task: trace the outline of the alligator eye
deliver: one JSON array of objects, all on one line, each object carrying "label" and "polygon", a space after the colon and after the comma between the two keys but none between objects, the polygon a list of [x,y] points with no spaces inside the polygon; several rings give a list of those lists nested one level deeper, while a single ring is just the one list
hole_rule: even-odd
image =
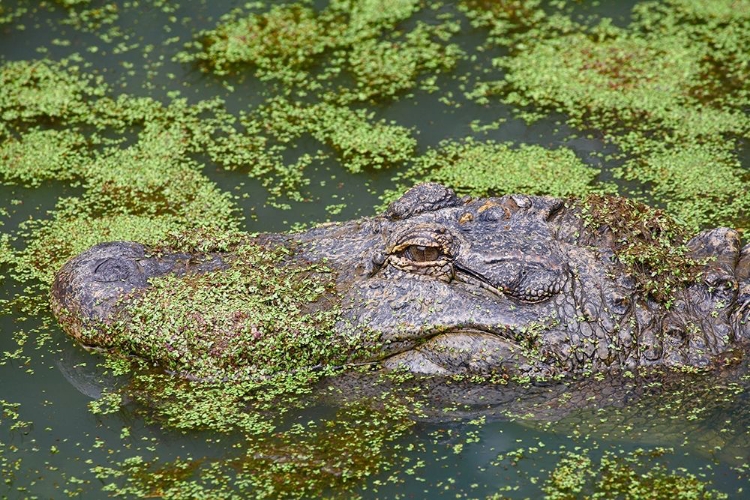
[{"label": "alligator eye", "polygon": [[429,262],[438,260],[440,256],[440,251],[437,247],[417,245],[410,245],[405,249],[404,254],[411,260],[417,262]]}]

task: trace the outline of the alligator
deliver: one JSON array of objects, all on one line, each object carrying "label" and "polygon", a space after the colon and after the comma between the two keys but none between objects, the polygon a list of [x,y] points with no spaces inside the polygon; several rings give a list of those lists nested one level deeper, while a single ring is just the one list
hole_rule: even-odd
[{"label": "alligator", "polygon": [[[357,338],[369,348],[350,353],[352,362],[370,362],[388,370],[402,370],[435,376],[470,374],[550,380],[597,372],[626,373],[644,367],[706,369],[733,360],[750,338],[750,243],[742,247],[738,231],[727,228],[711,229],[681,240],[662,212],[621,198],[600,196],[588,200],[519,195],[479,198],[461,196],[443,185],[425,182],[410,189],[379,215],[341,223],[328,223],[300,233],[254,235],[249,241],[264,248],[287,248],[287,261],[321,262],[335,273],[335,294],[341,308],[334,334]],[[114,345],[106,336],[92,334],[117,321],[128,321],[119,314],[125,299],[150,288],[153,278],[168,275],[182,277],[223,272],[232,266],[232,251],[196,253],[155,251],[139,243],[122,241],[98,244],[68,261],[56,275],[51,290],[51,308],[68,334],[90,346],[101,345],[158,362],[159,346]],[[659,245],[663,254],[642,257],[626,251],[633,248],[647,252]],[[625,213],[625,208],[649,216],[646,221]],[[628,221],[634,222],[626,233],[621,230]],[[249,328],[245,322],[236,321],[237,328]]]}]

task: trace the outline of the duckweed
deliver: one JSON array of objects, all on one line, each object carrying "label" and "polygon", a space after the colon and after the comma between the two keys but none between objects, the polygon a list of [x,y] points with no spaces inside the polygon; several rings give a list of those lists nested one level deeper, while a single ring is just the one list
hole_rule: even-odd
[{"label": "duckweed", "polygon": [[16,277],[25,281],[38,280],[46,284],[51,283],[55,273],[69,258],[98,243],[121,240],[130,241],[134,240],[155,244],[163,240],[171,233],[182,230],[184,226],[183,221],[169,216],[156,217],[128,214],[114,214],[92,217],[77,197],[61,200],[52,219],[41,221],[30,221],[23,226],[29,236],[27,244],[23,250],[14,255],[13,260],[16,266]]},{"label": "duckweed", "polygon": [[360,336],[333,335],[333,327],[339,317],[332,301],[335,296],[335,277],[326,268],[315,265],[300,266],[282,261],[287,251],[267,251],[250,244],[235,249],[229,269],[186,277],[167,276],[153,279],[151,288],[125,301],[121,320],[102,333],[114,345],[125,352],[138,353],[168,370],[199,379],[260,379],[281,372],[287,373],[322,366],[334,366],[344,364],[353,350],[362,344]]},{"label": "duckweed", "polygon": [[732,115],[718,116],[711,120],[701,121],[703,111],[717,113],[710,109],[705,109],[690,98],[690,84],[699,78],[701,54],[696,52],[695,45],[685,43],[685,39],[661,40],[658,46],[649,40],[632,36],[609,26],[607,32],[598,36],[577,33],[544,41],[510,59],[499,60],[499,64],[507,65],[507,85],[512,89],[506,100],[521,106],[535,105],[563,110],[581,125],[594,124],[609,133],[616,132],[618,128],[649,130],[667,129],[664,134],[676,133],[701,135],[704,131],[693,127],[703,123],[707,126],[723,125],[726,129],[717,132],[742,130]]},{"label": "duckweed", "polygon": [[[305,426],[294,426],[289,432],[277,435],[273,440],[250,441],[242,471],[251,474],[256,491],[275,497],[279,496],[301,498],[319,495],[322,491],[348,495],[359,490],[359,482],[372,475],[402,465],[398,457],[392,454],[394,441],[401,439],[411,430],[415,423],[409,407],[391,403],[392,395],[386,393],[374,405],[360,402],[345,404],[336,417],[327,422],[312,422]],[[376,406],[387,401],[387,406]]]},{"label": "duckweed", "polygon": [[34,61],[16,61],[4,63],[0,69],[0,114],[3,123],[0,130],[6,137],[11,131],[9,124],[24,125],[38,122],[62,125],[69,121],[75,124],[86,122],[91,113],[90,101],[103,96],[107,89],[101,78],[94,77],[81,71],[78,58],[71,58],[55,62],[46,60]]},{"label": "duckweed", "polygon": [[104,154],[85,167],[75,166],[86,178],[83,196],[60,199],[52,219],[34,220],[22,223],[28,246],[18,253],[18,272],[28,278],[37,278],[49,284],[54,273],[66,260],[89,246],[100,242],[116,240],[135,240],[154,244],[162,241],[172,232],[209,225],[228,228],[236,224],[234,204],[226,194],[221,192],[184,157],[184,147],[167,132],[155,132],[153,138],[143,133],[141,141],[126,149],[113,148],[109,155]]},{"label": "duckweed", "polygon": [[[506,72],[505,79],[481,84],[474,95],[483,99],[490,95],[500,95],[505,102],[519,107],[519,115],[534,121],[546,114],[542,111],[564,113],[573,126],[600,130],[630,157],[625,176],[642,184],[630,190],[633,196],[645,190],[649,199],[662,203],[677,216],[694,226],[733,223],[742,229],[747,223],[747,196],[741,186],[747,182],[746,174],[737,167],[738,138],[750,136],[750,122],[746,114],[748,99],[747,31],[749,26],[745,8],[729,2],[717,2],[715,7],[703,8],[700,2],[677,1],[664,3],[643,2],[634,9],[634,21],[626,28],[617,28],[606,20],[589,29],[562,24],[555,16],[542,17],[538,10],[534,25],[521,29],[517,18],[505,12],[473,10],[475,21],[504,27],[513,18],[515,50],[512,57],[496,58],[493,63]],[[689,151],[700,152],[703,163],[688,160]],[[707,185],[713,186],[706,201],[696,201],[695,194],[707,194]],[[539,26],[546,27],[546,34],[541,34]],[[705,179],[716,179],[716,184],[707,183]]]},{"label": "duckweed", "polygon": [[[746,78],[747,64],[741,64],[731,72],[746,72],[729,88],[721,82],[715,66],[710,67],[706,64],[722,54],[722,47],[714,40],[727,36],[725,51],[735,55],[742,41],[728,35],[748,21],[740,14],[731,16],[723,22],[694,19],[700,8],[683,17],[671,8],[647,2],[635,9],[636,21],[627,29],[616,28],[605,21],[588,32],[584,30],[559,36],[549,36],[537,41],[525,40],[527,46],[511,58],[496,59],[496,64],[506,69],[507,100],[521,106],[534,105],[562,110],[579,124],[591,124],[611,133],[620,129],[662,131],[660,138],[669,140],[670,133],[690,138],[719,133],[747,134],[748,120],[740,111],[747,96],[737,89]],[[701,92],[715,96],[722,101],[706,102],[706,98],[698,98]],[[696,2],[672,2],[683,7]],[[731,3],[725,2],[725,11]]]},{"label": "duckweed", "polygon": [[582,453],[570,452],[563,456],[542,487],[547,498],[556,500],[584,498],[588,499],[603,498],[639,499],[646,498],[669,498],[726,499],[727,495],[712,489],[708,485],[693,474],[678,474],[667,470],[664,465],[657,463],[648,467],[643,464],[653,462],[656,458],[674,451],[658,449],[649,454],[644,450],[638,450],[629,454],[619,454],[606,451],[598,464],[594,464],[588,456]]},{"label": "duckweed", "polygon": [[306,105],[281,99],[277,99],[269,102],[266,107],[260,109],[254,119],[263,122],[277,141],[289,142],[299,138],[304,134],[310,134],[322,143],[327,144],[337,152],[346,168],[355,174],[366,168],[380,168],[392,165],[398,165],[409,159],[413,153],[416,143],[409,130],[404,127],[387,123],[383,120],[373,122],[374,113],[324,103],[312,105]]},{"label": "duckweed", "polygon": [[[274,428],[264,412],[273,408],[278,416],[298,405],[299,396],[310,392],[315,382],[366,354],[365,345],[377,346],[377,340],[357,333],[334,332],[334,326],[341,321],[336,300],[335,275],[323,265],[295,262],[286,248],[266,249],[239,233],[209,229],[175,236],[169,244],[152,248],[155,253],[182,251],[232,251],[225,269],[180,277],[169,275],[152,279],[150,287],[123,298],[113,322],[82,332],[84,340],[109,348],[114,370],[133,371],[131,382],[119,394],[111,393],[93,408],[98,413],[109,413],[128,400],[140,402],[147,417],[179,429],[241,430],[255,435]],[[155,373],[146,366],[158,366],[161,373]]]},{"label": "duckweed", "polygon": [[750,211],[750,191],[746,188],[750,180],[750,173],[742,169],[731,144],[693,144],[677,148],[666,146],[656,146],[650,154],[629,160],[619,171],[623,178],[630,180],[638,180],[651,186],[648,193],[656,199],[663,200],[666,210],[694,230],[719,221],[736,221],[744,226],[748,223]]},{"label": "duckweed", "polygon": [[197,36],[204,41],[195,43],[193,48],[200,50],[194,54],[184,52],[180,54],[180,61],[185,62],[199,61],[207,65],[211,70],[220,75],[228,73],[231,67],[239,63],[252,64],[267,74],[312,64],[315,56],[321,53],[334,43],[335,35],[327,32],[326,27],[318,19],[313,9],[297,4],[290,5],[275,5],[267,12],[243,16],[241,11],[235,11],[224,18],[216,30],[203,32]]},{"label": "duckweed", "polygon": [[6,183],[15,181],[21,184],[37,187],[44,181],[52,179],[70,181],[79,176],[81,172],[81,165],[91,160],[87,153],[87,141],[83,135],[69,130],[35,129],[27,132],[19,139],[11,137],[0,146],[0,175]]},{"label": "duckweed", "polygon": [[[431,150],[414,161],[412,167],[400,177],[401,182],[414,183],[428,181],[439,182],[453,187],[457,193],[475,196],[494,196],[513,193],[522,193],[566,197],[599,190],[613,190],[608,186],[596,185],[595,181],[601,170],[585,165],[572,150],[566,148],[548,149],[534,145],[521,145],[515,148],[512,144],[490,141],[480,142],[470,138],[463,141],[444,141],[439,148]],[[387,195],[386,202],[395,199],[408,185]]]},{"label": "duckweed", "polygon": [[232,218],[234,206],[227,193],[223,193],[204,175],[200,173],[200,165],[189,159],[188,150],[184,145],[186,135],[177,129],[150,130],[141,134],[137,143],[125,149],[114,148],[90,164],[85,174],[85,203],[92,214],[105,213],[124,213],[136,215],[174,216],[191,225],[200,220],[209,221],[219,225],[226,225]]},{"label": "duckweed", "polygon": [[[416,87],[420,76],[451,71],[463,54],[456,45],[444,43],[458,30],[454,22],[432,24],[419,23],[405,34],[394,28],[420,9],[420,3],[413,0],[390,1],[378,0],[356,1],[335,1],[319,12],[300,4],[276,5],[264,12],[252,11],[260,5],[249,3],[250,13],[238,9],[225,16],[215,30],[204,30],[175,57],[180,62],[201,64],[205,70],[221,76],[240,71],[243,65],[253,67],[257,78],[278,82],[284,87],[286,93],[296,89],[301,97],[313,92],[328,101],[343,103],[394,98],[405,91]],[[343,72],[353,76],[354,85],[340,85]],[[322,58],[326,61],[324,71],[313,71]],[[428,76],[426,88],[431,88]]]},{"label": "duckweed", "polygon": [[319,140],[329,145],[338,153],[345,168],[355,174],[367,168],[377,169],[393,165],[399,165],[410,159],[416,146],[416,142],[409,131],[404,127],[379,121],[372,124],[373,114],[362,110],[354,111],[342,107],[325,105],[316,105],[303,110],[303,120],[309,132]]},{"label": "duckweed", "polygon": [[304,424],[295,424],[288,432],[272,434],[270,438],[258,438],[250,436],[242,444],[245,454],[234,452],[233,457],[222,461],[210,460],[179,459],[166,463],[137,456],[106,466],[96,466],[93,471],[97,478],[104,483],[103,491],[119,496],[130,495],[141,497],[184,498],[241,498],[251,495],[255,498],[307,498],[320,496],[358,498],[359,481],[399,465],[386,447],[405,435],[413,426],[414,422],[407,414],[394,407],[385,410],[358,403],[345,405],[334,418],[328,421],[310,421]]},{"label": "duckweed", "polygon": [[698,279],[697,268],[698,262],[689,256],[686,244],[686,227],[661,210],[652,208],[636,201],[618,197],[610,197],[593,194],[578,202],[587,227],[597,238],[604,228],[611,232],[614,244],[613,250],[617,258],[635,279],[641,290],[649,294],[658,301],[672,301],[674,291]]},{"label": "duckweed", "polygon": [[[26,9],[21,6],[14,6],[2,5],[0,8],[0,25],[5,24],[10,24],[16,22],[18,18],[22,16],[26,13]],[[23,27],[19,28],[23,30]]]},{"label": "duckweed", "polygon": [[516,36],[523,36],[536,27],[545,23],[547,16],[544,11],[539,0],[521,1],[508,1],[496,2],[484,0],[463,0],[459,5],[469,18],[473,27],[488,29],[488,37],[493,44],[506,45],[512,46]]}]

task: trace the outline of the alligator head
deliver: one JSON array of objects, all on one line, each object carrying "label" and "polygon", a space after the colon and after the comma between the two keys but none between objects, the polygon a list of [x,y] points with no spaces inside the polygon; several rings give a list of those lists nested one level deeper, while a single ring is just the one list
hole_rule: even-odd
[{"label": "alligator head", "polygon": [[[408,192],[379,216],[340,224],[328,224],[299,234],[261,236],[260,244],[293,248],[291,259],[322,261],[337,271],[343,314],[337,326],[338,334],[361,337],[369,360],[378,360],[383,366],[433,374],[496,373],[535,378],[545,378],[595,371],[625,370],[647,365],[704,367],[750,336],[750,244],[741,251],[737,232],[722,228],[700,233],[686,244],[699,269],[695,279],[674,290],[668,305],[649,296],[614,252],[613,233],[606,227],[589,227],[574,203],[548,197],[514,195],[482,199],[458,198],[452,190],[436,184],[421,184]],[[71,260],[59,271],[52,289],[53,309],[68,332],[89,344],[107,345],[109,339],[90,333],[113,316],[119,298],[134,290],[148,287],[148,278],[169,273],[178,274],[189,268],[202,273],[221,269],[232,257],[210,256],[192,264],[195,256],[180,254],[146,257],[142,245],[120,242],[96,246]]]},{"label": "alligator head", "polygon": [[687,241],[688,256],[695,263],[695,279],[672,291],[668,303],[649,296],[614,252],[613,233],[606,227],[588,227],[575,203],[549,197],[514,195],[484,199],[458,198],[451,190],[436,184],[422,184],[407,192],[380,217],[311,231],[299,237],[308,244],[306,256],[325,255],[339,268],[355,270],[346,276],[346,312],[350,329],[378,332],[383,365],[424,373],[495,372],[541,378],[585,372],[622,370],[651,365],[704,367],[750,336],[750,244],[741,252],[737,231],[722,228],[706,231]]}]

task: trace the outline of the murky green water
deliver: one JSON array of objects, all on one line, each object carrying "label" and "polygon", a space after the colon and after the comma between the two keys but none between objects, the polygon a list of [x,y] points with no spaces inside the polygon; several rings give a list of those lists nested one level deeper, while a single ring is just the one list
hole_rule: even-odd
[{"label": "murky green water", "polygon": [[[691,475],[733,498],[741,498],[748,488],[750,421],[747,417],[747,382],[738,375],[732,380],[715,382],[718,402],[707,402],[698,413],[684,398],[667,399],[666,409],[657,397],[635,408],[588,410],[556,424],[513,420],[420,421],[383,444],[388,464],[375,468],[364,479],[342,480],[327,495],[347,497],[355,493],[367,498],[486,498],[496,493],[513,498],[536,498],[566,453],[589,457],[596,464],[609,454],[638,457],[648,468],[662,463],[665,474]],[[16,304],[0,320],[0,468],[3,480],[0,495],[9,498],[98,498],[114,493],[113,485],[143,484],[144,470],[133,461],[154,462],[151,472],[189,460],[198,466],[193,476],[167,472],[143,491],[152,496],[191,497],[199,492],[169,493],[170,477],[198,478],[206,498],[228,496],[222,485],[241,490],[231,466],[217,473],[210,468],[240,455],[244,438],[236,433],[167,430],[126,406],[116,413],[95,416],[87,406],[106,389],[122,383],[97,367],[98,357],[81,349],[56,327],[39,328],[43,322],[51,324],[49,312]],[[0,54],[3,63],[44,58],[58,62],[78,53],[84,73],[100,75],[110,85],[109,96],[151,97],[167,106],[178,91],[190,104],[219,96],[234,117],[258,108],[283,87],[278,80],[259,81],[250,66],[226,76],[201,71],[197,65],[174,62],[175,54],[201,30],[213,30],[223,15],[241,4],[237,2],[85,2],[66,8],[63,2],[18,2],[0,3],[0,16],[18,15],[0,26]],[[680,198],[663,198],[646,183],[616,175],[615,169],[640,152],[629,143],[614,141],[601,129],[578,130],[562,104],[531,125],[517,115],[519,107],[492,96],[486,101],[465,96],[481,81],[500,80],[508,69],[493,65],[492,58],[505,58],[516,49],[488,42],[488,29],[473,27],[452,2],[426,8],[390,29],[408,32],[421,22],[434,26],[450,18],[458,27],[449,40],[465,52],[452,69],[435,73],[435,87],[416,85],[383,98],[375,97],[349,103],[351,109],[368,109],[371,124],[382,120],[406,128],[417,143],[411,155],[420,157],[447,140],[474,139],[539,145],[547,149],[570,148],[583,165],[597,170],[592,188],[634,193],[688,215],[693,208]],[[191,151],[184,155],[202,166],[202,173],[222,191],[231,193],[244,229],[251,232],[284,231],[294,226],[371,215],[385,192],[400,185],[393,175],[409,171],[410,162],[354,173],[347,170],[333,145],[305,131],[285,145],[281,155],[288,166],[306,154],[322,157],[305,167],[298,198],[268,194],[281,175],[270,173],[265,184],[242,169],[226,170],[212,160],[208,151]],[[11,237],[6,246],[22,252],[30,239],[18,237],[20,224],[31,219],[50,219],[60,198],[84,196],[88,187],[80,181],[46,180],[33,187],[8,176],[0,187],[0,230]],[[729,183],[741,193],[727,192],[727,199],[738,199],[735,212],[716,215],[716,219],[741,229],[748,227],[747,205],[742,205],[742,191],[748,192],[747,131],[721,131],[734,142]],[[627,27],[633,2],[579,3],[559,11],[584,25],[596,25],[601,17],[612,17],[614,26]],[[289,413],[285,425],[318,421],[323,427],[336,416],[336,406],[317,405]],[[16,281],[13,264],[1,264],[0,299],[11,300],[39,281]],[[27,127],[67,128],[65,120],[39,120],[0,135],[6,142]],[[292,98],[316,103],[316,95],[302,84],[292,92]],[[134,141],[138,130],[127,130],[120,135]],[[433,73],[426,69],[415,78],[421,82]],[[312,4],[319,12],[329,4],[322,0]],[[635,450],[660,455],[652,461]],[[554,1],[544,9],[557,13]],[[623,144],[628,154],[616,156]],[[112,468],[107,476],[96,468]],[[483,130],[477,126],[498,123]]]}]

